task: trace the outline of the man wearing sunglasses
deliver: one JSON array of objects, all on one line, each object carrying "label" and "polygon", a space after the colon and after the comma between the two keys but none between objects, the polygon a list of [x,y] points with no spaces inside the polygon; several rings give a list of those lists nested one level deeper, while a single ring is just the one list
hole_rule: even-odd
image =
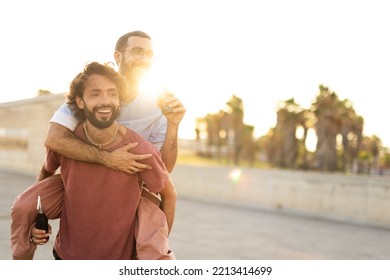
[{"label": "man wearing sunglasses", "polygon": [[[178,151],[177,139],[179,125],[186,111],[181,102],[171,93],[164,94],[157,102],[151,97],[140,92],[140,79],[151,67],[153,56],[153,48],[152,41],[149,35],[141,31],[134,31],[121,36],[117,42],[114,55],[120,74],[126,78],[129,88],[128,94],[121,105],[121,113],[117,121],[121,124],[130,128],[152,143],[161,152],[163,161],[168,171],[172,171],[176,162]],[[73,132],[79,123],[67,104],[63,104],[55,113],[50,122],[45,143],[46,147],[71,159],[88,162],[102,164],[112,169],[132,174],[152,168],[141,161],[153,156],[149,154],[134,154],[130,151],[136,147],[138,143],[132,143],[111,152],[104,151],[101,147],[86,144],[76,137]],[[36,214],[36,201],[30,199],[34,193],[44,196],[45,190],[31,187],[28,195],[22,193],[16,199],[11,212],[11,242],[14,259],[32,259],[37,245],[41,245],[47,242],[49,234],[36,229],[29,230]],[[46,198],[51,200],[51,204],[62,205],[61,189],[56,196]],[[49,218],[58,218],[61,207],[57,207],[57,212],[47,210]],[[45,174],[41,172],[37,179],[38,182],[45,178]],[[57,185],[52,188],[62,188]],[[26,234],[31,238],[25,239]],[[54,194],[53,190],[47,193]]]}]

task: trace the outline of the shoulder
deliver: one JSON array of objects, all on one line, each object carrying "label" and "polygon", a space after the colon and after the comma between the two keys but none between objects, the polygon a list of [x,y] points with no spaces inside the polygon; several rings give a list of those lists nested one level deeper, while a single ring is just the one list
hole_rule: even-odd
[{"label": "shoulder", "polygon": [[126,141],[135,141],[139,143],[140,144],[144,145],[150,143],[146,140],[139,134],[133,130],[125,126],[121,126],[125,128],[125,132],[124,136]]},{"label": "shoulder", "polygon": [[160,108],[157,106],[155,98],[149,95],[142,93],[140,93],[132,102],[128,103],[123,103],[121,106],[125,111],[130,110],[128,111],[143,112],[148,112],[148,114],[157,113],[161,113],[162,115]]}]

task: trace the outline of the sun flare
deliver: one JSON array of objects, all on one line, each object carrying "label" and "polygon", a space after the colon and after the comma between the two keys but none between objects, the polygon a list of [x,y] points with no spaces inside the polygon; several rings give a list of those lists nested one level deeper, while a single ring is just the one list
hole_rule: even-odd
[{"label": "sun flare", "polygon": [[140,88],[142,93],[147,95],[151,97],[156,100],[157,100],[160,95],[164,94],[167,90],[167,88],[159,76],[156,72],[156,71],[151,70],[146,73],[145,73],[141,79],[140,84]]}]

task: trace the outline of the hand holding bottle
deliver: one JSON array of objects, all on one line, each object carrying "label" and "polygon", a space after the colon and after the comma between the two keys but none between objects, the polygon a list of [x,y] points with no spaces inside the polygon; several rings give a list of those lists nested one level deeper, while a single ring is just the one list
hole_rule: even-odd
[{"label": "hand holding bottle", "polygon": [[35,222],[35,227],[32,229],[30,241],[35,244],[43,245],[45,243],[49,240],[49,234],[51,234],[51,227],[48,222],[48,219],[46,215],[42,206],[40,196],[38,196],[37,205],[37,216]]},{"label": "hand holding bottle", "polygon": [[50,225],[47,233],[45,230],[38,229],[35,227],[32,228],[31,233],[32,235],[30,241],[35,244],[38,245],[42,245],[48,242],[50,234],[52,233],[52,229]]}]

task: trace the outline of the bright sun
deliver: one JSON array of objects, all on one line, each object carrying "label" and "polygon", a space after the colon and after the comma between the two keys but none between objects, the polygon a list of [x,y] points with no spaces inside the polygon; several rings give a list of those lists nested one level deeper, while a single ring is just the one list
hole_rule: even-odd
[{"label": "bright sun", "polygon": [[161,80],[161,79],[153,69],[151,69],[151,70],[145,73],[142,78],[140,84],[140,88],[143,94],[147,94],[148,95],[154,99],[157,100],[159,95],[163,94],[166,90],[166,86],[164,84]]}]

